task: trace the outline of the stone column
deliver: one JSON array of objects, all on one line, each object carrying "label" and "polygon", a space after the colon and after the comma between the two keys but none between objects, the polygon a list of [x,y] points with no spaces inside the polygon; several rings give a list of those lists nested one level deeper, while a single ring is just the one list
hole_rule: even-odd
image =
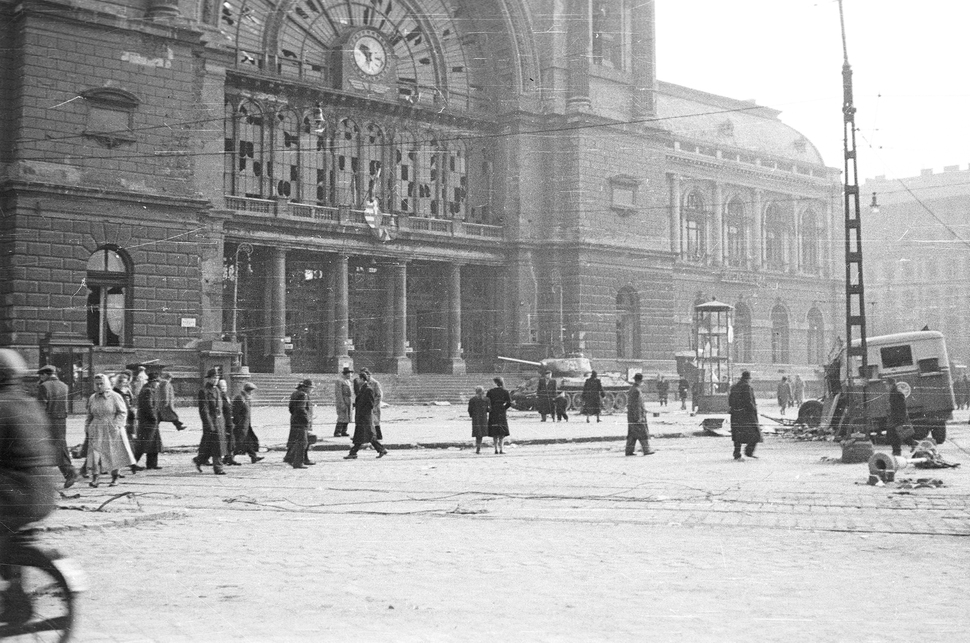
[{"label": "stone column", "polygon": [[682,258],[681,225],[681,189],[680,176],[675,174],[670,174],[670,230],[671,252],[675,253],[678,259]]},{"label": "stone column", "polygon": [[449,374],[456,375],[464,375],[466,371],[466,366],[461,354],[461,264],[448,264],[448,354],[444,362],[444,371]]},{"label": "stone column", "polygon": [[655,20],[654,0],[642,0],[634,5],[632,9],[633,34],[632,47],[632,71],[634,79],[634,90],[633,111],[635,119],[649,118],[655,116],[656,66]]},{"label": "stone column", "polygon": [[346,366],[353,368],[353,361],[349,355],[348,347],[349,337],[349,293],[348,289],[349,269],[349,257],[345,254],[338,255],[334,264],[334,343],[333,352],[335,364],[334,370],[339,371]]},{"label": "stone column", "polygon": [[391,373],[402,375],[410,375],[413,371],[413,364],[406,351],[407,343],[407,264],[402,262],[392,266],[388,290],[392,299],[389,303],[388,310],[392,311],[392,333],[389,353],[386,359],[385,370]]},{"label": "stone column", "polygon": [[591,46],[591,15],[590,0],[568,0],[567,31],[567,63],[568,75],[567,108],[574,111],[582,111],[591,105],[589,73]]},{"label": "stone column", "polygon": [[713,223],[713,242],[711,256],[713,265],[720,266],[724,264],[724,257],[726,256],[724,238],[723,195],[723,190],[722,186],[719,182],[715,182],[714,189],[713,215],[712,219]]},{"label": "stone column", "polygon": [[200,224],[205,227],[208,243],[200,244],[202,281],[201,300],[201,318],[198,323],[201,339],[220,340],[223,332],[223,275],[225,232],[225,222],[233,216],[232,211],[212,209],[200,215]]},{"label": "stone column", "polygon": [[178,18],[180,14],[179,5],[179,0],[149,0],[148,7],[146,13],[146,18],[150,20]]},{"label": "stone column", "polygon": [[271,265],[272,310],[270,350],[270,363],[271,371],[275,374],[291,374],[290,357],[285,354],[286,317],[286,252],[284,248],[274,246],[272,250]]},{"label": "stone column", "polygon": [[764,258],[764,217],[762,201],[763,195],[762,190],[755,190],[753,194],[754,226],[753,234],[754,240],[754,245],[752,249],[752,254],[754,258],[754,269],[759,270],[763,269],[765,265]]},{"label": "stone column", "polygon": [[801,237],[802,233],[798,201],[794,200],[793,205],[793,242],[794,246],[791,255],[791,259],[790,272],[797,273],[800,271],[803,264],[801,253],[802,249]]}]

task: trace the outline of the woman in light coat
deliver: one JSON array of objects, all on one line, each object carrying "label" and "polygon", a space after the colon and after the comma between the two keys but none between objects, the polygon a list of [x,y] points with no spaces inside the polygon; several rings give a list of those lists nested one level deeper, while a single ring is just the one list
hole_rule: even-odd
[{"label": "woman in light coat", "polygon": [[99,473],[103,469],[111,473],[111,486],[117,484],[120,468],[129,467],[135,462],[125,428],[128,412],[127,406],[123,398],[112,390],[108,378],[103,374],[97,374],[93,380],[95,392],[89,399],[85,432],[89,442],[86,465],[92,477],[90,487],[99,486]]}]

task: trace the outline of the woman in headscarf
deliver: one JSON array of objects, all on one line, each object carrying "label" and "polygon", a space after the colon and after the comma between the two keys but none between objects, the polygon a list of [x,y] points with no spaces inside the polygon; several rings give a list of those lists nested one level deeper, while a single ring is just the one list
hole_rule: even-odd
[{"label": "woman in headscarf", "polygon": [[590,377],[585,381],[582,394],[582,413],[587,416],[585,421],[589,423],[589,416],[595,416],[597,422],[600,422],[600,415],[602,411],[603,403],[602,401],[605,396],[601,381],[598,377],[596,371],[591,371]]},{"label": "woman in headscarf", "polygon": [[99,484],[99,474],[102,469],[110,471],[112,477],[110,485],[114,487],[119,476],[119,468],[130,467],[135,461],[128,442],[125,427],[128,414],[128,408],[123,398],[112,390],[107,375],[97,374],[93,380],[95,392],[89,399],[85,432],[89,442],[86,464],[92,478],[90,486],[96,488]]},{"label": "woman in headscarf", "polygon": [[476,454],[480,454],[481,447],[483,438],[488,435],[488,415],[490,404],[489,400],[485,396],[485,391],[483,386],[477,386],[475,389],[475,395],[469,400],[468,411],[472,421],[472,435],[475,439],[476,445]]}]

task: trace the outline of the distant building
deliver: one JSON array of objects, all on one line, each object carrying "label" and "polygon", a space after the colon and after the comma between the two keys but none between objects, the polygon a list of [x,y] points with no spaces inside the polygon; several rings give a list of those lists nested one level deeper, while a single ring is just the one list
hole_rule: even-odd
[{"label": "distant building", "polygon": [[879,213],[863,212],[864,264],[869,335],[918,330],[925,326],[945,333],[951,361],[966,365],[970,359],[970,216],[970,170],[948,165],[942,173],[925,170],[918,176],[891,180],[881,176],[866,181],[862,191],[865,203],[869,204],[875,192]]},{"label": "distant building", "polygon": [[825,166],[815,147],[768,108],[657,81],[653,1],[629,0],[367,0],[0,0],[0,164],[0,277],[0,343],[32,351],[47,331],[85,334],[96,346],[97,369],[153,358],[189,369],[218,340],[238,339],[254,372],[329,372],[348,362],[394,373],[493,371],[497,354],[532,359],[582,350],[600,370],[673,369],[674,353],[690,348],[693,305],[714,297],[737,307],[733,349],[737,361],[774,370],[821,363],[842,327],[840,171]]}]

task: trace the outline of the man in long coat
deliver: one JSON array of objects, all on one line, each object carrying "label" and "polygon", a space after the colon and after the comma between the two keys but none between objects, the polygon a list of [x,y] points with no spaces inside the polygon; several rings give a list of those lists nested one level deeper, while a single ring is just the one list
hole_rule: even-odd
[{"label": "man in long coat", "polygon": [[181,421],[175,409],[175,391],[171,381],[172,377],[171,373],[163,373],[159,384],[158,395],[159,417],[159,423],[164,422],[172,422],[178,431],[186,429],[184,425]]},{"label": "man in long coat", "polygon": [[554,399],[557,394],[557,388],[555,380],[551,379],[551,371],[544,371],[537,385],[537,409],[540,414],[542,423],[546,421],[546,416],[554,414]]},{"label": "man in long coat", "polygon": [[305,379],[297,387],[289,400],[290,430],[284,462],[289,464],[296,469],[302,469],[315,463],[309,460],[308,454],[309,444],[309,434],[312,424],[312,404],[309,396],[314,386],[313,380]]},{"label": "man in long coat", "polygon": [[586,422],[589,423],[589,416],[594,415],[599,423],[605,396],[601,380],[599,379],[596,371],[591,371],[590,377],[584,383],[582,395],[582,412],[586,417]]},{"label": "man in long coat", "polygon": [[358,451],[366,444],[371,444],[378,453],[377,457],[381,458],[387,454],[387,450],[380,442],[374,432],[373,425],[374,416],[375,394],[374,389],[369,386],[369,372],[362,368],[360,378],[363,384],[359,389],[355,404],[355,431],[353,437],[353,445],[348,455],[343,459],[356,459]]},{"label": "man in long coat", "polygon": [[745,444],[745,453],[748,457],[758,459],[754,454],[756,445],[763,440],[758,423],[758,411],[754,392],[750,382],[751,375],[749,371],[743,371],[740,380],[730,388],[728,401],[730,410],[731,433],[734,446],[734,459],[742,462],[741,447]]},{"label": "man in long coat", "polygon": [[69,389],[67,385],[59,379],[54,366],[48,365],[39,369],[40,382],[38,392],[38,398],[49,419],[52,439],[52,447],[58,468],[64,477],[64,489],[69,488],[74,485],[79,476],[72,463],[66,440],[66,422],[68,414],[68,401]]},{"label": "man in long coat", "polygon": [[[133,453],[136,462],[130,466],[133,473],[143,469],[161,469],[158,465],[158,455],[162,449],[162,443],[159,430],[159,404],[158,400],[159,380],[159,374],[154,372],[148,375],[148,381],[141,389],[138,395],[136,404],[137,410],[137,437],[134,444]],[[137,464],[143,454],[146,456],[146,466],[142,467]]]},{"label": "man in long coat", "polygon": [[337,416],[336,424],[334,432],[334,437],[348,437],[348,426],[352,419],[354,393],[351,378],[353,374],[353,370],[348,367],[344,367],[341,373],[341,377],[335,382],[335,405]]},{"label": "man in long coat", "polygon": [[235,453],[249,456],[253,464],[265,459],[258,455],[259,445],[258,438],[252,428],[251,400],[253,391],[257,389],[256,385],[247,381],[243,386],[241,392],[232,400],[232,418],[235,436]]},{"label": "man in long coat", "polygon": [[218,370],[213,368],[207,372],[204,385],[198,392],[198,407],[203,429],[203,435],[200,444],[198,454],[193,460],[198,471],[202,472],[201,465],[211,456],[214,475],[224,475],[223,460],[227,450],[226,443],[226,431],[233,428],[231,415],[232,411],[230,402],[218,386],[219,376]]},{"label": "man in long coat", "polygon": [[649,447],[649,433],[646,408],[645,407],[645,394],[641,387],[643,379],[642,373],[635,373],[633,384],[627,394],[628,435],[627,435],[625,455],[630,456],[635,455],[636,444],[639,440],[644,455],[650,455],[656,452]]},{"label": "man in long coat", "polygon": [[777,399],[780,409],[780,414],[785,415],[786,408],[791,405],[793,396],[792,389],[787,377],[783,376],[777,386],[776,393]]},{"label": "man in long coat", "polygon": [[899,435],[902,430],[911,428],[905,395],[900,391],[894,378],[887,378],[885,382],[889,392],[889,412],[886,423],[887,427],[887,440],[891,446],[893,455],[898,456],[902,454],[902,448],[903,441],[910,445],[915,444],[911,431],[904,439]]}]

